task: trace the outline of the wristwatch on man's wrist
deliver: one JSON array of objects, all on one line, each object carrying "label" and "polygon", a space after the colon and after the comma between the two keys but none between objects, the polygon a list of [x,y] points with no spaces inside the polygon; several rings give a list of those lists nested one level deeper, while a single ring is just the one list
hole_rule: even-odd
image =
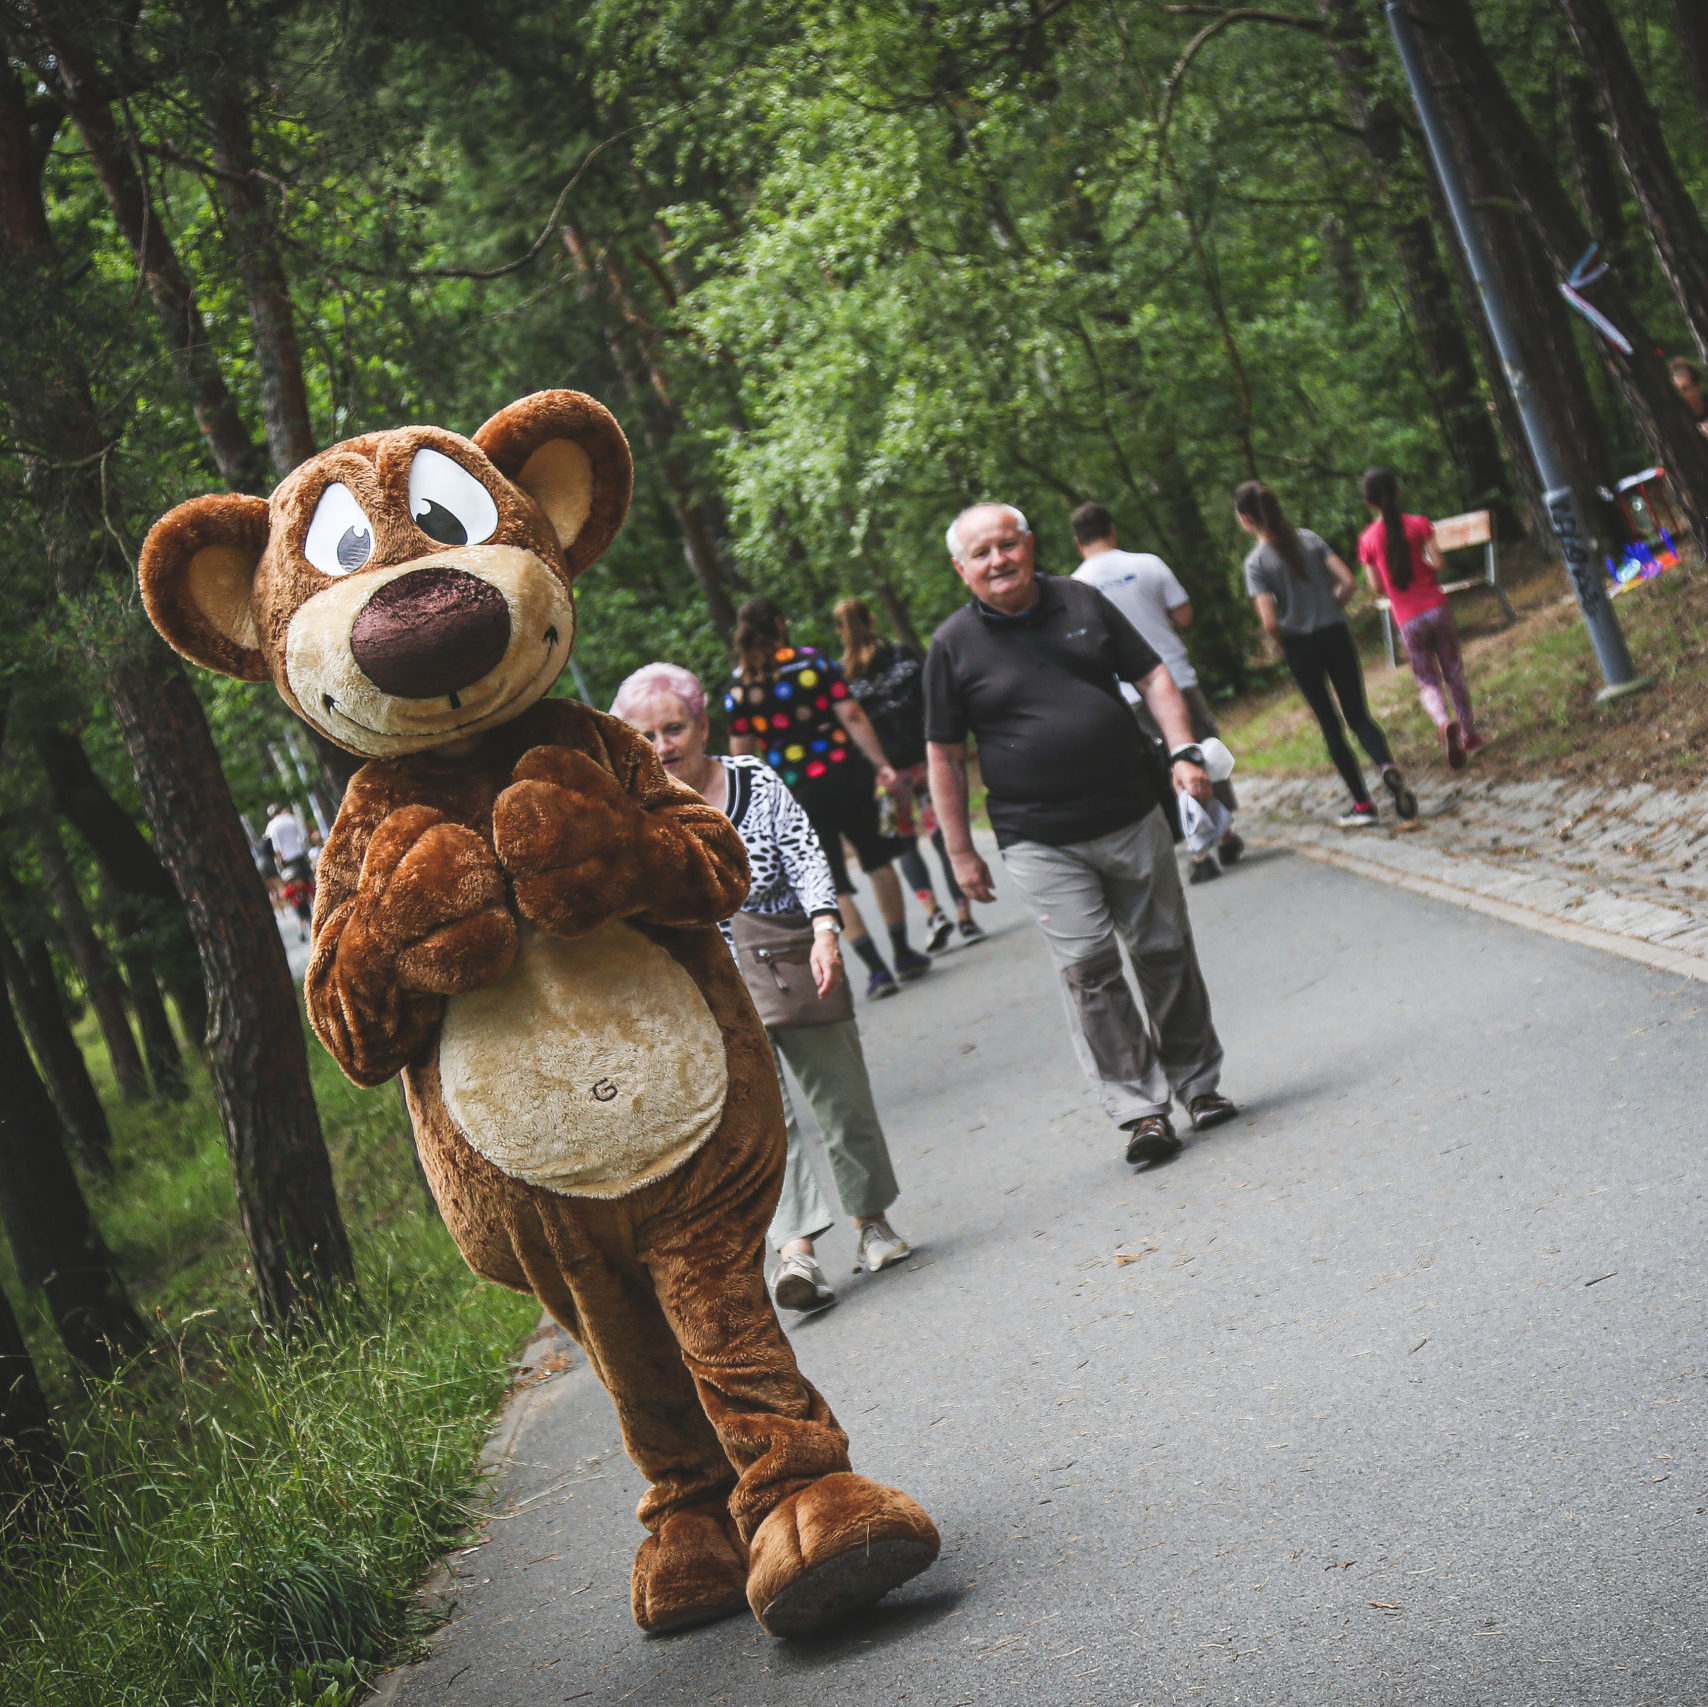
[{"label": "wristwatch on man's wrist", "polygon": [[1202,748],[1195,743],[1190,743],[1171,750],[1170,757],[1171,765],[1180,762],[1187,762],[1202,769],[1205,763],[1205,758]]}]

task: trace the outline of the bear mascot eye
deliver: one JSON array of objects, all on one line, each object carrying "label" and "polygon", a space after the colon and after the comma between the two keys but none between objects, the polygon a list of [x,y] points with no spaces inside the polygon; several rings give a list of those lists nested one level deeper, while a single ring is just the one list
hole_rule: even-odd
[{"label": "bear mascot eye", "polygon": [[424,447],[412,459],[409,478],[409,509],[416,526],[436,542],[453,546],[485,542],[497,530],[498,518],[496,506],[486,487],[451,457]]},{"label": "bear mascot eye", "polygon": [[323,574],[335,577],[346,575],[362,567],[371,557],[374,547],[373,527],[352,491],[340,481],[327,486],[319,499],[306,536],[304,552],[310,563]]}]

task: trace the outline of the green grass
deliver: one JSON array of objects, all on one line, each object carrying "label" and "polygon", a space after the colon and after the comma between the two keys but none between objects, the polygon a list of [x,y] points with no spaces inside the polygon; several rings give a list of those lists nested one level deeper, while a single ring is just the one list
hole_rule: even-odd
[{"label": "green grass", "polygon": [[162,1337],[162,1351],[127,1379],[93,1392],[73,1386],[37,1316],[31,1338],[51,1386],[85,1508],[15,1554],[0,1590],[0,1702],[41,1707],[270,1707],[282,1703],[343,1707],[408,1640],[417,1618],[411,1593],[434,1558],[466,1528],[480,1446],[538,1306],[472,1277],[421,1190],[396,1090],[357,1091],[311,1042],[315,1087],[358,1260],[359,1292],[334,1319],[285,1343],[254,1322],[225,1155],[205,1075],[198,1072],[190,1101],[173,1109],[120,1109],[112,1096],[118,1166],[113,1181],[93,1196],[103,1229]]}]

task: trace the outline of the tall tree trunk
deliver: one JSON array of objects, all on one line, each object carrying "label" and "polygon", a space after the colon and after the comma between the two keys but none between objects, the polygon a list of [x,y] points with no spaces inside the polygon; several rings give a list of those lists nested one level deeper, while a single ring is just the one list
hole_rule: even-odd
[{"label": "tall tree trunk", "polygon": [[112,1167],[111,1127],[65,1013],[56,973],[45,941],[38,935],[24,937],[15,944],[8,932],[0,929],[0,966],[78,1163],[95,1175],[109,1175]]},{"label": "tall tree trunk", "polygon": [[[1442,429],[1445,445],[1462,481],[1461,502],[1498,511],[1505,531],[1510,530],[1509,482],[1492,418],[1477,382],[1477,371],[1463,318],[1455,305],[1450,273],[1444,264],[1426,201],[1420,206],[1415,178],[1408,159],[1403,122],[1394,101],[1375,85],[1377,62],[1364,9],[1354,0],[1317,0],[1326,27],[1325,40],[1338,74],[1343,100],[1361,143],[1400,269],[1424,373]],[[1516,467],[1529,461],[1528,448],[1521,436],[1508,443],[1508,457]]]},{"label": "tall tree trunk", "polygon": [[[1408,0],[1434,79],[1444,92],[1456,85],[1471,106],[1513,195],[1521,203],[1558,279],[1566,277],[1588,246],[1589,238],[1552,164],[1487,51],[1470,0]],[[1632,344],[1628,354],[1598,335],[1596,345],[1604,365],[1624,396],[1655,460],[1667,469],[1675,494],[1698,539],[1708,538],[1708,445],[1673,390],[1663,360],[1618,276],[1611,273],[1595,287],[1599,306]]]},{"label": "tall tree trunk", "polygon": [[0,1215],[24,1283],[41,1292],[68,1352],[85,1368],[103,1377],[149,1345],[148,1331],[132,1305],[93,1220],[68,1157],[57,1115],[27,1050],[10,1001],[0,1001]]},{"label": "tall tree trunk", "polygon": [[[189,908],[210,993],[209,1060],[263,1314],[280,1322],[350,1284],[354,1268],[309,1080],[300,1004],[266,891],[254,864],[201,707],[180,665],[151,634],[137,637],[109,676],[109,696],[130,753],[145,808]],[[167,827],[195,825],[189,837]]]},{"label": "tall tree trunk", "polygon": [[[1559,294],[1553,272],[1522,209],[1513,200],[1510,187],[1463,86],[1454,81],[1440,88],[1440,104],[1477,218],[1483,230],[1495,282],[1510,311],[1523,352],[1527,377],[1548,418],[1555,423],[1558,449],[1587,508],[1585,524],[1600,548],[1609,531],[1593,492],[1611,480],[1614,466],[1607,430],[1588,379],[1569,309]],[[1551,540],[1552,524],[1515,399],[1479,304],[1475,318],[1486,371],[1490,374],[1504,436],[1512,450],[1534,539]],[[1455,236],[1449,239],[1463,300],[1477,304],[1476,288]],[[1443,230],[1453,227],[1431,176],[1432,202]]]},{"label": "tall tree trunk", "polygon": [[66,1482],[63,1450],[25,1338],[9,1299],[0,1290],[0,1545],[19,1533],[27,1533],[59,1503]]},{"label": "tall tree trunk", "polygon": [[114,897],[124,896],[140,901],[162,936],[154,959],[163,982],[178,1008],[188,1037],[200,1048],[207,1027],[207,999],[184,905],[162,860],[127,810],[112,795],[92,765],[79,733],[50,725],[39,732],[36,741],[55,806],[88,847]]},{"label": "tall tree trunk", "polygon": [[1616,20],[1604,0],[1556,0],[1570,26],[1607,119],[1619,158],[1638,202],[1663,271],[1701,357],[1708,360],[1708,233],[1695,202],[1682,184],[1663,129]]},{"label": "tall tree trunk", "polygon": [[1623,181],[1614,155],[1594,88],[1578,66],[1561,66],[1555,80],[1568,143],[1573,186],[1589,227],[1603,245],[1606,258],[1615,265],[1623,258],[1626,229]]},{"label": "tall tree trunk", "polygon": [[236,490],[255,491],[265,484],[265,461],[244,425],[220,369],[193,287],[174,249],[114,113],[111,92],[83,32],[77,9],[67,0],[33,0],[27,26],[20,20],[0,24],[15,50],[33,69],[76,127],[115,220],[154,303],[158,323],[187,386],[199,428],[225,483]]},{"label": "tall tree trunk", "polygon": [[131,1028],[125,986],[93,926],[55,825],[44,822],[36,827],[35,844],[49,892],[68,946],[96,1015],[122,1100],[131,1105],[148,1099],[148,1077]]},{"label": "tall tree trunk", "polygon": [[1193,651],[1195,660],[1229,688],[1243,685],[1246,673],[1241,620],[1245,602],[1230,596],[1225,580],[1213,566],[1226,562],[1226,553],[1218,550],[1201,507],[1191,473],[1175,441],[1159,433],[1145,445],[1143,482],[1182,554],[1172,565],[1191,601],[1195,612]]},{"label": "tall tree trunk", "polygon": [[119,955],[143,1047],[154,1095],[158,1100],[170,1103],[182,1101],[188,1094],[181,1051],[171,1024],[151,954],[136,940],[139,927],[133,911],[118,913],[115,922],[121,937]]},{"label": "tall tree trunk", "polygon": [[204,713],[179,663],[136,613],[129,564],[108,522],[98,453],[103,441],[72,319],[62,309],[65,289],[41,197],[40,164],[22,116],[22,89],[10,74],[0,74],[0,204],[6,261],[0,282],[33,330],[0,367],[0,399],[17,439],[42,452],[25,458],[25,489],[44,537],[72,632],[101,678],[126,745],[156,846],[187,906],[210,999],[209,1060],[261,1309],[269,1320],[283,1321],[351,1283],[353,1266],[309,1079],[300,1005],[276,925],[228,789]]},{"label": "tall tree trunk", "polygon": [[905,597],[888,573],[879,568],[873,555],[869,551],[866,557],[867,570],[894,635],[904,644],[920,655],[924,656],[927,648],[914,623]]},{"label": "tall tree trunk", "polygon": [[714,629],[726,643],[733,634],[736,612],[727,587],[730,572],[719,546],[711,506],[699,493],[691,463],[678,440],[685,423],[648,337],[636,330],[641,320],[626,274],[605,245],[591,246],[581,228],[572,221],[563,227],[563,244],[581,272],[590,296],[602,300],[602,323],[611,357],[639,418],[646,446],[669,491],[671,506],[681,532],[686,562],[704,598]]},{"label": "tall tree trunk", "polygon": [[202,100],[218,173],[217,182],[246,295],[261,383],[263,412],[273,473],[280,479],[316,452],[292,302],[270,196],[257,168],[251,122],[238,69],[245,57],[225,0],[204,0],[202,11],[211,29]]},{"label": "tall tree trunk", "polygon": [[1699,0],[1672,0],[1674,23],[1682,61],[1699,120],[1708,129],[1708,8]]}]

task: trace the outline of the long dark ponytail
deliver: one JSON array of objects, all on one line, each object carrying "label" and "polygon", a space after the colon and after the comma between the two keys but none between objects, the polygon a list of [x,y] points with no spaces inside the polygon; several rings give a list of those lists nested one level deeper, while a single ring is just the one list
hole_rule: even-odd
[{"label": "long dark ponytail", "polygon": [[1305,572],[1305,554],[1299,535],[1272,489],[1258,481],[1247,481],[1234,490],[1233,501],[1237,513],[1253,523],[1267,543],[1273,546],[1294,575],[1303,579]]},{"label": "long dark ponytail", "polygon": [[780,607],[767,596],[755,596],[743,602],[738,610],[733,644],[743,680],[750,682],[764,681],[773,674],[774,656],[786,627],[786,620]]},{"label": "long dark ponytail", "polygon": [[1410,587],[1413,577],[1412,552],[1399,503],[1398,479],[1392,470],[1379,467],[1366,471],[1361,482],[1361,493],[1365,502],[1379,509],[1384,526],[1386,577],[1392,591],[1404,592]]}]

